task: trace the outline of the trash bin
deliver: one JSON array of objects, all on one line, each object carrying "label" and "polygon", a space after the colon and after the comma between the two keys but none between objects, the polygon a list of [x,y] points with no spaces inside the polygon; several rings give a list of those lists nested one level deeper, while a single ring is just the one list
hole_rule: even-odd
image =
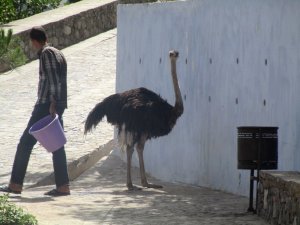
[{"label": "trash bin", "polygon": [[277,169],[278,159],[278,135],[277,133],[278,127],[238,127],[238,169],[259,169],[264,170]]}]

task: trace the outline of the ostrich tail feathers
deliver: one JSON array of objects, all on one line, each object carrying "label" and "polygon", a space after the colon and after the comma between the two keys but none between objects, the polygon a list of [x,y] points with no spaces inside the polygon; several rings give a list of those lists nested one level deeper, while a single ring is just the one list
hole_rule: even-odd
[{"label": "ostrich tail feathers", "polygon": [[88,116],[85,122],[85,126],[84,133],[85,135],[94,128],[95,128],[105,115],[105,111],[104,102],[100,102],[92,109],[88,115]]}]

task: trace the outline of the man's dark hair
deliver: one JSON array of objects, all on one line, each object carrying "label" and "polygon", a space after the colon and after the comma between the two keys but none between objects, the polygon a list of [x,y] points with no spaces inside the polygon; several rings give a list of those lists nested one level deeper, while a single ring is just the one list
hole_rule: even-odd
[{"label": "man's dark hair", "polygon": [[47,38],[46,33],[44,28],[40,26],[35,26],[37,27],[33,27],[30,32],[30,38],[33,40],[35,40],[41,43],[46,42]]}]

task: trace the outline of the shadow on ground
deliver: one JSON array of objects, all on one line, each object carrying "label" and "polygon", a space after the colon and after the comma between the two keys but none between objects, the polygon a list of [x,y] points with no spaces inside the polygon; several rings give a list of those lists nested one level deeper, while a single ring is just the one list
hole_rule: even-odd
[{"label": "shadow on ground", "polygon": [[[53,224],[50,219],[56,220],[55,224],[64,224],[63,220],[73,221],[77,221],[81,224],[168,224],[219,224],[262,225],[267,224],[255,215],[246,213],[247,204],[248,202],[247,198],[229,194],[222,192],[200,187],[194,187],[162,182],[150,176],[148,181],[164,185],[164,189],[144,189],[140,191],[128,191],[125,186],[126,180],[126,165],[118,156],[110,155],[105,159],[101,160],[97,165],[83,174],[76,180],[72,184],[72,195],[68,197],[54,198],[40,196],[48,187],[29,189],[29,196],[13,199],[17,202],[26,206],[34,215],[34,210],[39,207],[51,211],[51,216],[46,219],[48,223],[43,223],[44,217],[37,215],[41,224]],[[138,168],[133,168],[132,175],[134,184],[140,184]],[[72,222],[73,225],[78,223]]]},{"label": "shadow on ground", "polygon": [[[74,217],[80,219],[84,215],[85,220],[89,220],[100,223],[127,224],[199,224],[206,224],[255,224],[252,222],[258,219],[256,216],[246,213],[248,200],[246,198],[204,188],[180,185],[176,185],[169,183],[165,183],[150,177],[148,181],[164,185],[164,189],[144,189],[140,191],[128,191],[125,186],[126,180],[126,164],[120,160],[118,156],[110,155],[107,159],[102,161],[95,167],[84,174],[75,182],[74,187],[80,190],[74,195],[79,195],[83,196],[83,202],[75,202],[76,206],[73,211],[68,212]],[[133,168],[133,182],[139,185],[139,168]],[[89,196],[91,202],[84,202],[84,196]],[[76,210],[80,208],[80,213]]]}]

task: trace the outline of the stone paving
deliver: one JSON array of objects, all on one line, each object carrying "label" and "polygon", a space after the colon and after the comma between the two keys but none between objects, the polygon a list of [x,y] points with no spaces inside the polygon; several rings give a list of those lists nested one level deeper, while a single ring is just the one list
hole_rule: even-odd
[{"label": "stone paving", "polygon": [[[251,213],[246,213],[246,206],[248,201],[246,198],[226,193],[205,188],[189,186],[178,184],[165,183],[156,179],[149,177],[149,181],[163,185],[164,189],[145,189],[141,191],[128,192],[125,187],[126,175],[126,164],[120,160],[119,156],[112,154],[108,157],[103,159],[93,168],[87,171],[76,181],[72,183],[72,195],[67,197],[52,198],[43,196],[43,193],[51,187],[45,187],[28,189],[22,193],[22,197],[15,195],[11,195],[11,200],[36,216],[41,225],[104,225],[108,224],[121,225],[170,225],[194,225],[198,224],[203,225],[266,225],[267,223]],[[133,180],[134,184],[140,184],[138,168],[133,168]]]},{"label": "stone paving", "polygon": [[[94,106],[97,103],[105,97],[115,92],[116,33],[116,29],[110,31],[70,47],[63,50],[68,62],[68,108],[64,114],[64,119],[66,135],[68,140],[66,147],[67,157],[69,161],[76,159],[89,152],[113,138],[113,127],[103,121],[92,135],[83,136],[83,123],[88,113]],[[0,75],[0,101],[1,105],[0,110],[0,147],[0,169],[0,185],[8,181],[16,149],[17,144],[21,134],[25,128],[29,118],[36,99],[38,76],[38,61],[34,61],[30,63],[6,74]],[[43,177],[46,173],[52,170],[52,157],[41,146],[36,145],[31,157],[25,182],[28,184],[35,183],[39,177]]]},{"label": "stone paving", "polygon": [[[66,197],[54,198],[43,196],[44,192],[52,188],[47,186],[29,189],[25,189],[21,196],[11,195],[9,199],[36,216],[40,225],[61,225],[132,224],[182,224],[247,225],[263,225],[268,224],[255,215],[246,213],[248,199],[243,197],[205,188],[163,182],[150,177],[149,181],[164,185],[164,189],[143,189],[142,191],[128,192],[125,187],[126,171],[126,165],[116,154],[112,154],[98,162],[96,166],[82,174],[78,179],[71,183],[72,195]],[[115,89],[116,43],[116,30],[112,30],[63,50],[68,61],[69,71],[68,75],[69,93],[69,108],[65,113],[65,128],[68,141],[66,148],[68,160],[71,161],[93,150],[113,138],[113,128],[103,121],[93,133],[84,138],[82,123],[93,106],[107,95],[114,93]],[[0,142],[0,186],[8,182],[17,143],[21,133],[25,127],[34,103],[36,93],[38,62],[34,61],[11,72],[0,76],[0,133],[1,137]],[[33,151],[26,178],[26,186],[33,183],[42,178],[52,171],[52,163],[51,156],[38,144]],[[133,168],[133,180],[135,184],[140,184],[138,168]]]}]

